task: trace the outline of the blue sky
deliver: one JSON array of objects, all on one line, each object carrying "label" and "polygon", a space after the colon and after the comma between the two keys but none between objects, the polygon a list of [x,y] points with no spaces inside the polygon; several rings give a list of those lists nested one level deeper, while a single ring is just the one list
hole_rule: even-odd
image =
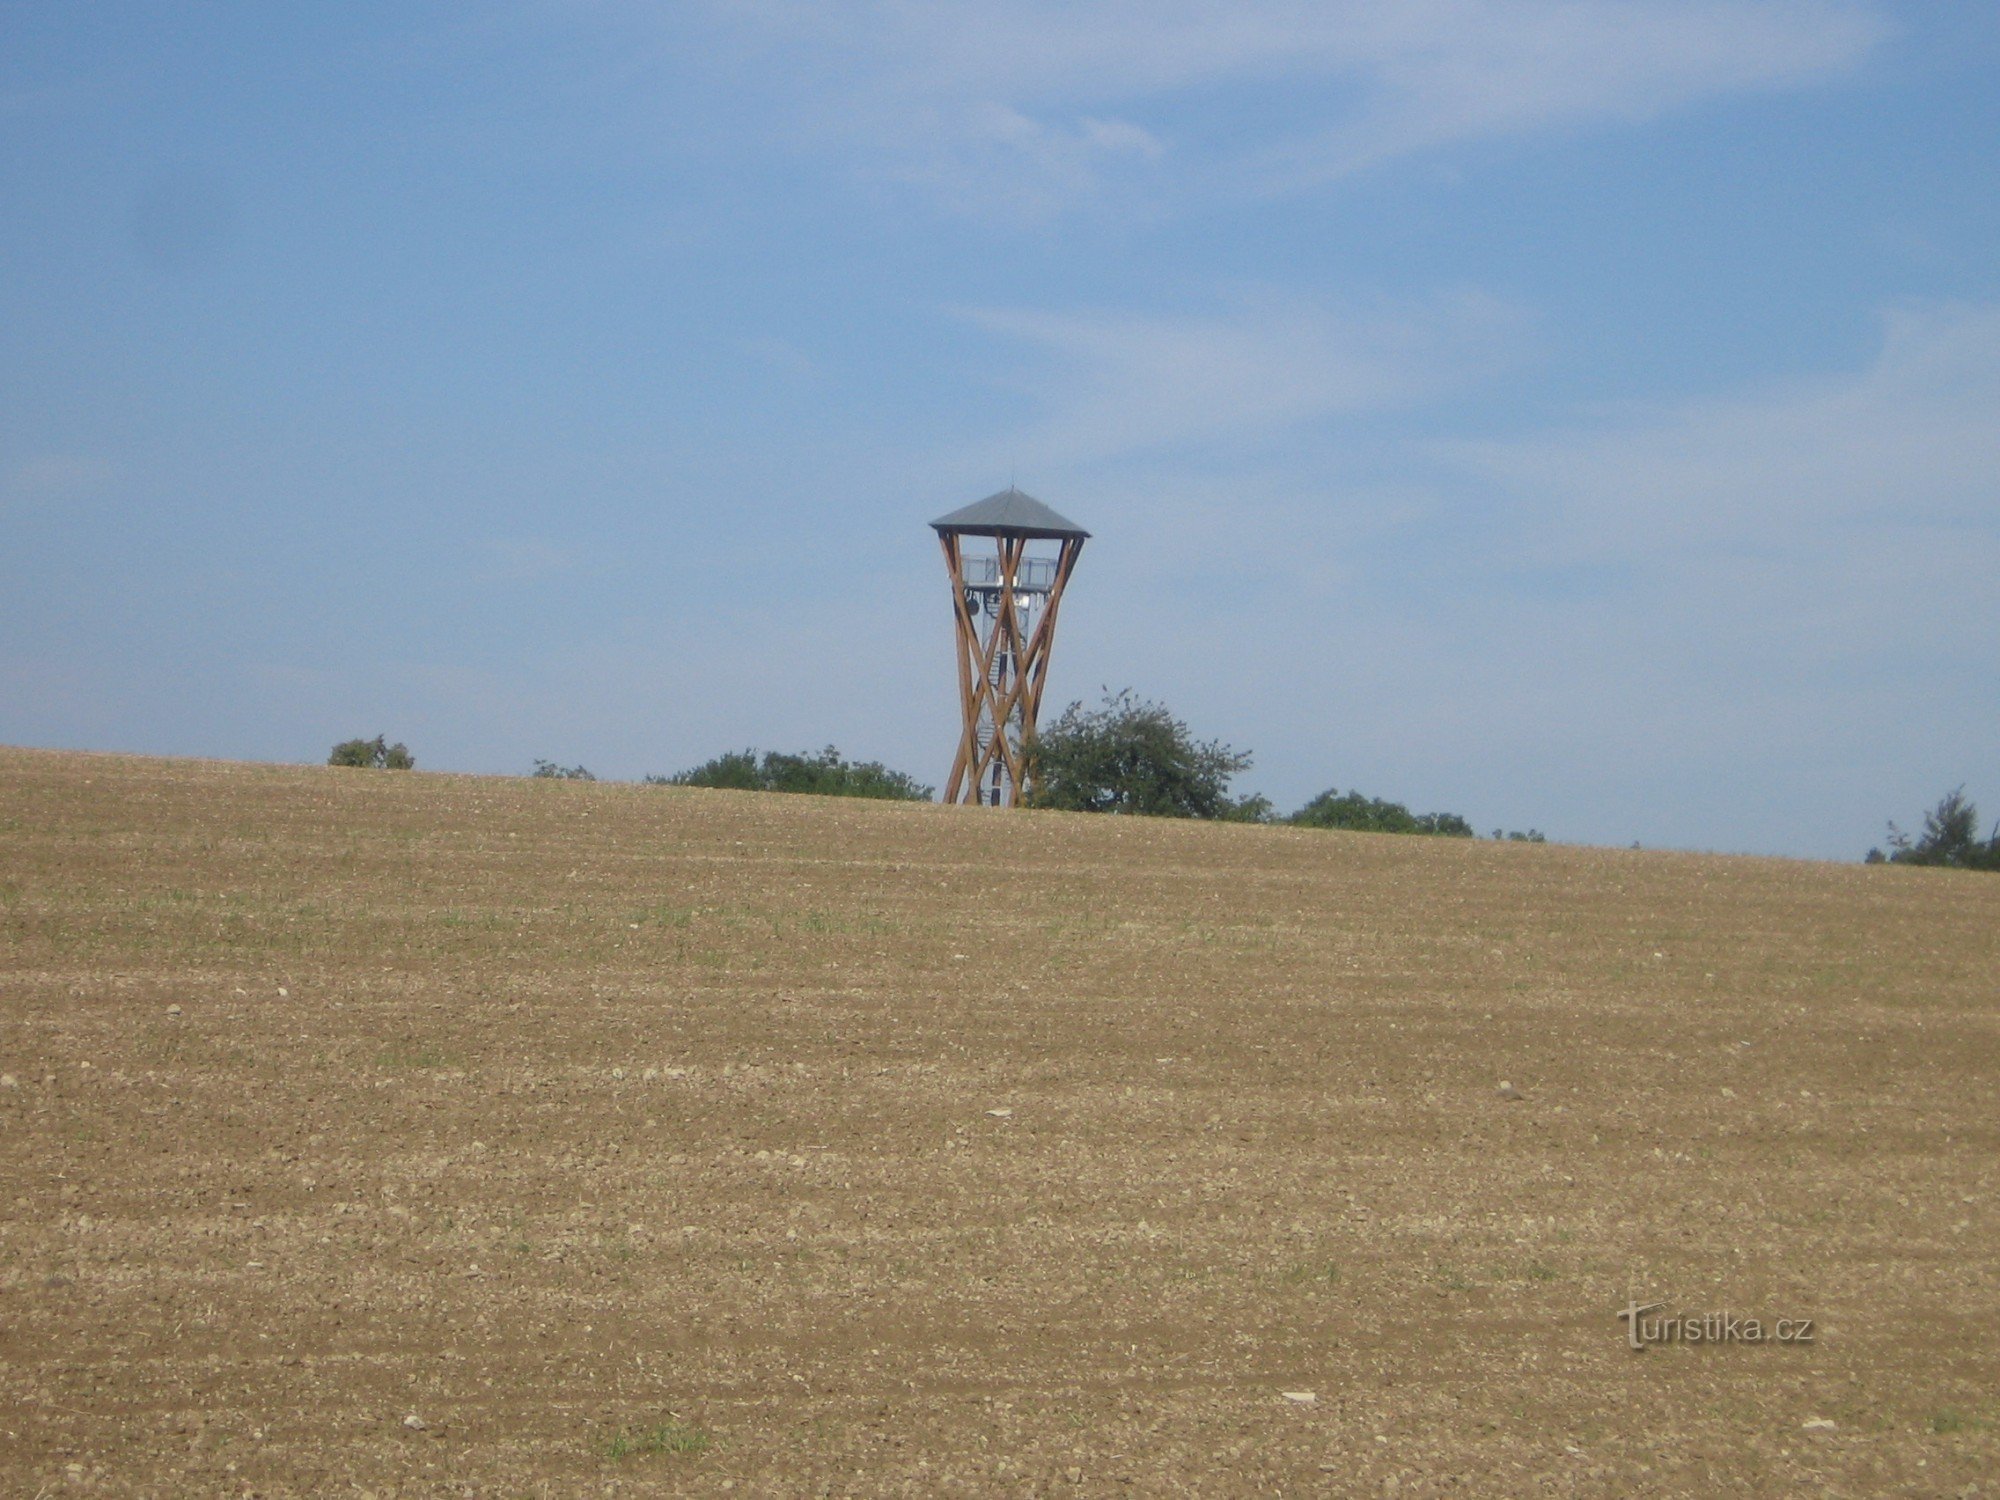
[{"label": "blue sky", "polygon": [[348,735],[388,732],[430,769],[525,772],[539,756],[621,778],[677,770],[727,748],[826,744],[943,782],[956,734],[948,593],[928,521],[1013,480],[1095,532],[1063,611],[1050,704],[1128,685],[1257,757],[1243,781],[1288,808],[1332,785],[1571,840],[1853,858],[1956,785],[2000,809],[2000,9],[1878,0],[1153,0],[1149,3],[526,0],[505,4],[0,4],[0,742],[308,762]]}]

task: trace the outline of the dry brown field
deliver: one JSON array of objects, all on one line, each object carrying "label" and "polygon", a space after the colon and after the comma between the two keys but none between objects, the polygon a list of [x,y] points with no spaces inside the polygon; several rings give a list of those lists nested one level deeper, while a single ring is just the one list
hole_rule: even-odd
[{"label": "dry brown field", "polygon": [[[1161,1495],[1963,1495],[2000,1493],[2000,878],[1941,871],[985,811],[657,788],[0,750],[0,1490],[22,1495]],[[1669,1315],[1811,1320],[1811,1339],[1629,1345],[1622,1307]]]}]

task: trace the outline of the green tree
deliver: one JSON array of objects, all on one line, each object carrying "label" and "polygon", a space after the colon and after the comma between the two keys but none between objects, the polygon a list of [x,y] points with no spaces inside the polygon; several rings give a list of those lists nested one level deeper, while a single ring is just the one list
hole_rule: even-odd
[{"label": "green tree", "polygon": [[[1978,837],[1978,813],[1975,805],[1964,796],[1963,786],[1947,793],[1933,809],[1926,813],[1924,832],[1915,839],[1901,831],[1894,823],[1889,824],[1888,839],[1892,851],[1886,856],[1887,862],[1982,870],[2000,870],[2000,823],[1984,841]],[[1867,858],[1872,864],[1885,861],[1881,849],[1871,849]]]},{"label": "green tree", "polygon": [[1253,817],[1270,806],[1257,797],[1234,803],[1227,794],[1231,779],[1251,765],[1252,757],[1221,742],[1196,740],[1183,722],[1162,705],[1138,698],[1128,689],[1115,694],[1107,692],[1100,707],[1087,710],[1080,701],[1073,704],[1029,745],[1028,804],[1041,808],[1199,818]]},{"label": "green tree", "polygon": [[384,736],[379,735],[372,740],[358,738],[338,743],[333,749],[327,763],[332,766],[397,770],[414,769],[415,759],[403,743],[387,744]]},{"label": "green tree", "polygon": [[882,800],[930,801],[935,789],[878,762],[850,762],[832,744],[816,753],[757,752],[753,749],[724,753],[703,764],[669,777],[650,776],[644,779],[651,784],[855,797]]},{"label": "green tree", "polygon": [[563,767],[554,762],[537,758],[534,763],[535,768],[531,775],[532,779],[551,779],[586,782],[595,782],[598,778],[584,766]]},{"label": "green tree", "polygon": [[649,776],[644,779],[648,784],[692,786],[714,789],[747,790],[768,790],[760,779],[758,754],[754,749],[721,754],[694,768],[668,776]]},{"label": "green tree", "polygon": [[1473,829],[1463,817],[1450,813],[1413,814],[1405,805],[1378,798],[1369,798],[1354,790],[1342,795],[1336,787],[1318,795],[1287,820],[1296,826],[1343,830],[1457,837],[1473,837]]},{"label": "green tree", "polygon": [[1222,821],[1247,823],[1266,824],[1278,821],[1274,805],[1268,797],[1260,793],[1254,793],[1228,802],[1219,816]]}]

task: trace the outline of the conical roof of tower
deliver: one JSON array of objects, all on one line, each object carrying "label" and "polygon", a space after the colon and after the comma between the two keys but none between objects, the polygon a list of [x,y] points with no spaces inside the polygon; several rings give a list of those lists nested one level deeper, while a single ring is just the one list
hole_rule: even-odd
[{"label": "conical roof of tower", "polygon": [[1087,538],[1090,534],[1040,501],[1011,486],[1004,490],[929,523],[941,533],[1062,539]]}]

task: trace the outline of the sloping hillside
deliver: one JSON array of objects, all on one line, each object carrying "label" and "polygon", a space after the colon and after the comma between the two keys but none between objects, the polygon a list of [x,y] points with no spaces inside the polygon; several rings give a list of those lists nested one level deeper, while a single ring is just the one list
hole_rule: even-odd
[{"label": "sloping hillside", "polygon": [[[2000,879],[1943,872],[843,802],[646,787],[0,751],[0,1469],[14,1492],[572,1494],[609,1485],[706,1493],[1720,1493],[1732,1491],[1953,1494],[2000,1471]],[[1812,1320],[1811,1341],[1629,1347],[1620,1308],[1675,1314]]]}]

